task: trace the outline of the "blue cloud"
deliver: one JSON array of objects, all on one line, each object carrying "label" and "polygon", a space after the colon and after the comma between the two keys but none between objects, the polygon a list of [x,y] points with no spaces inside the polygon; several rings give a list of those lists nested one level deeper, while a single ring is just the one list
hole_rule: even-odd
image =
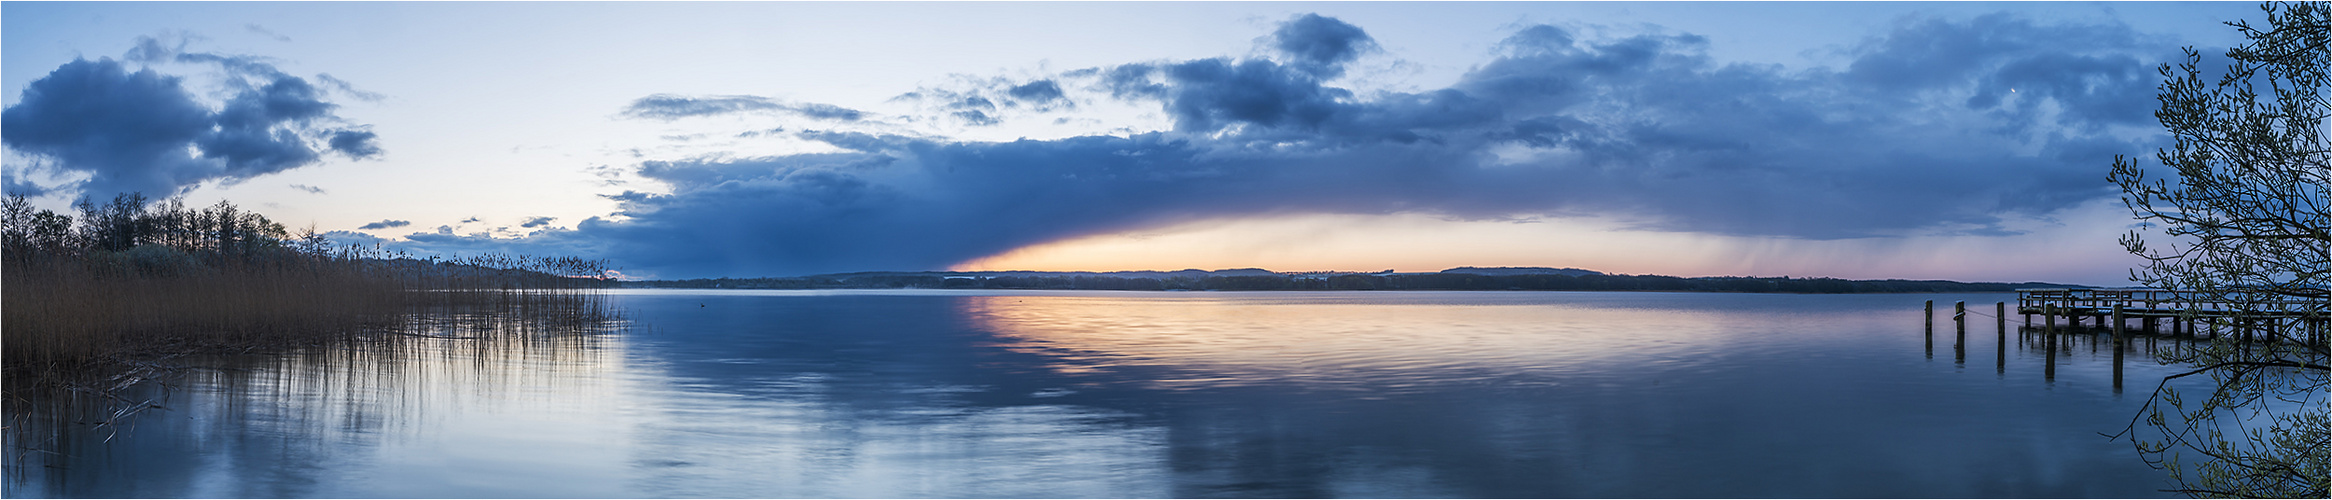
[{"label": "blue cloud", "polygon": [[1019,102],[1041,105],[1057,102],[1066,102],[1066,95],[1054,80],[1039,80],[1009,88],[1006,92],[1010,97]]},{"label": "blue cloud", "polygon": [[1272,35],[1272,47],[1291,58],[1290,66],[1319,78],[1332,78],[1343,73],[1345,64],[1354,60],[1364,53],[1378,49],[1374,40],[1358,27],[1335,19],[1313,14],[1304,14],[1282,24]]},{"label": "blue cloud", "polygon": [[341,247],[355,246],[362,247],[384,247],[392,242],[388,240],[364,233],[337,230],[320,233],[331,245]]},{"label": "blue cloud", "polygon": [[657,94],[635,100],[621,112],[627,117],[671,120],[679,118],[727,114],[752,111],[779,109],[779,103],[764,97],[745,95],[703,96],[694,97],[670,94]]},{"label": "blue cloud", "polygon": [[211,135],[216,123],[211,112],[183,89],[179,78],[145,69],[132,73],[111,58],[94,61],[76,59],[28,85],[18,104],[0,112],[0,142],[21,152],[53,159],[55,168],[91,174],[84,187],[95,197],[114,192],[143,192],[158,195],[175,194],[180,188],[220,174],[220,168],[187,154],[187,145]]},{"label": "blue cloud", "polygon": [[673,94],[657,94],[634,100],[619,113],[625,117],[667,120],[695,117],[767,111],[784,112],[815,119],[839,121],[856,121],[864,118],[865,112],[823,103],[788,103],[766,97],[747,95],[688,96]]},{"label": "blue cloud", "polygon": [[346,129],[332,132],[327,142],[328,146],[331,150],[339,152],[353,159],[373,158],[381,155],[384,151],[377,145],[377,134],[368,130],[354,129]]},{"label": "blue cloud", "polygon": [[555,221],[556,217],[536,216],[534,217],[528,217],[523,220],[520,226],[523,228],[534,228],[548,225]]},{"label": "blue cloud", "polygon": [[364,230],[375,230],[409,226],[411,221],[402,220],[383,220],[362,225],[357,229]]},{"label": "blue cloud", "polygon": [[184,52],[182,47],[167,47],[153,38],[142,38],[126,57],[131,61],[215,64],[228,72],[231,95],[216,112],[186,91],[180,78],[145,68],[132,72],[111,58],[73,60],[29,84],[18,104],[0,112],[0,143],[24,153],[53,160],[35,167],[88,174],[87,179],[63,188],[96,197],[135,191],[156,196],[174,195],[207,181],[233,182],[322,162],[316,143],[355,159],[381,154],[370,132],[333,131],[325,128],[340,121],[325,93],[302,78],[286,75],[260,58]]},{"label": "blue cloud", "polygon": [[[2120,26],[2041,27],[2010,17],[1912,23],[1862,44],[1845,70],[1793,71],[1774,66],[1714,63],[1705,37],[1664,31],[1593,40],[1554,26],[1524,26],[1449,88],[1361,95],[1327,81],[1375,43],[1365,32],[1333,19],[1305,15],[1282,25],[1270,38],[1276,57],[1147,62],[1065,72],[1090,84],[1055,88],[1156,106],[1175,122],[1171,132],[988,143],[809,129],[792,136],[835,146],[842,152],[641,163],[638,174],[671,187],[668,193],[623,192],[619,217],[590,219],[540,242],[545,249],[587,240],[617,262],[672,276],[800,274],[881,269],[930,269],[1039,242],[1211,218],[1304,213],[1422,213],[1469,220],[1513,220],[1545,215],[1622,215],[1642,229],[1809,239],[1925,234],[2005,234],[2004,217],[2047,214],[2113,193],[2097,173],[2113,152],[2142,151],[2160,138],[2133,134],[2128,110],[2151,107],[2148,63],[2176,53]],[[1011,97],[1018,83],[996,93],[931,93],[925,98]],[[2062,40],[2036,36],[2054,30],[2077,34]],[[2016,88],[2015,96],[1985,96],[1999,87]],[[1938,74],[1914,74],[1922,64],[1938,67]]]},{"label": "blue cloud", "polygon": [[823,103],[801,103],[790,105],[787,109],[802,116],[819,119],[842,121],[856,121],[864,118],[865,113],[861,111]]}]

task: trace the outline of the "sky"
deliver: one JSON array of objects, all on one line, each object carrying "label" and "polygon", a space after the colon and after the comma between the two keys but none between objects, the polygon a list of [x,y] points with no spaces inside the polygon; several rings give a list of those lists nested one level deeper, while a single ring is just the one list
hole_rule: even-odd
[{"label": "sky", "polygon": [[606,258],[626,276],[652,278],[788,276],[850,271],[1222,269],[1428,271],[1461,266],[1573,267],[1628,274],[1936,279],[2124,285],[2135,260],[2115,242],[2133,223],[2105,175],[2116,153],[2149,159],[2167,140],[2152,116],[2158,67],[2191,46],[2212,55],[2241,40],[2223,21],[2261,19],[2256,4],[2233,2],[1984,3],[1822,2],[900,3],[0,2],[0,167],[6,190],[62,212],[76,199],[135,192],[205,205],[224,199],[341,242],[452,256],[497,252]]}]

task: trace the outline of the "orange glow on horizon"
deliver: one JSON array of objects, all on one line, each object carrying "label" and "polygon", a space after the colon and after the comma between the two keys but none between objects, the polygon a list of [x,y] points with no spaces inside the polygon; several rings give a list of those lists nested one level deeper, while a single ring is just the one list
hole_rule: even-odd
[{"label": "orange glow on horizon", "polygon": [[1432,272],[1455,267],[1569,267],[1615,274],[1656,274],[1678,276],[1783,276],[1855,279],[1941,279],[1965,281],[2040,281],[2111,286],[2124,284],[2124,271],[2136,262],[2115,243],[2128,217],[2122,207],[2098,202],[2058,214],[2054,220],[2026,221],[2029,233],[2013,236],[1946,235],[1817,240],[1632,230],[1615,221],[1582,218],[1548,219],[1522,223],[1503,221],[1456,221],[1420,214],[1368,215],[1314,214],[1203,221],[1143,230],[1085,236],[1027,246],[950,266],[953,271],[1094,271],[1262,268],[1275,271]]}]

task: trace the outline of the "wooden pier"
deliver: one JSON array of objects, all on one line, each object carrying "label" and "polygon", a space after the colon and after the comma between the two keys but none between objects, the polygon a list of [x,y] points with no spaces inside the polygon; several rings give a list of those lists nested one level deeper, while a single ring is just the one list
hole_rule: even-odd
[{"label": "wooden pier", "polygon": [[[2121,391],[2124,352],[2138,347],[2132,341],[2143,337],[2144,350],[2152,352],[2158,338],[2171,341],[2207,338],[2243,341],[2324,343],[2331,323],[2325,300],[2262,295],[2254,296],[2215,297],[2191,291],[2140,289],[2019,289],[2015,312],[2023,316],[2024,325],[2016,329],[2016,347],[2038,347],[2046,353],[2043,376],[2053,382],[2060,350],[2070,355],[2070,344],[2087,338],[2093,350],[2109,341],[2112,348],[2112,389]],[[1956,364],[1966,362],[1969,315],[1993,316],[1996,326],[1996,372],[2006,373],[2006,353],[2010,348],[2007,302],[1997,302],[1989,315],[1972,309],[1962,302],[1952,304],[1950,319],[1956,337],[1952,347]],[[1925,303],[1927,356],[1935,355],[1936,304],[1931,300]],[[2036,314],[2046,325],[2034,325]],[[2080,325],[2084,319],[2094,319],[2089,326]]]},{"label": "wooden pier", "polygon": [[2138,331],[2163,332],[2157,322],[2169,319],[2168,332],[2189,334],[2197,331],[2198,326],[2208,330],[2214,325],[2236,325],[2298,321],[2319,327],[2328,318],[2324,299],[2305,299],[2270,296],[2235,297],[2240,303],[2191,291],[2148,289],[2020,289],[2018,293],[2017,313],[2024,315],[2025,326],[2033,326],[2033,315],[2041,315],[2052,328],[2057,318],[2064,318],[2070,328],[2079,328],[2083,319],[2092,318],[2091,328],[2119,328],[2129,319],[2139,319]]}]

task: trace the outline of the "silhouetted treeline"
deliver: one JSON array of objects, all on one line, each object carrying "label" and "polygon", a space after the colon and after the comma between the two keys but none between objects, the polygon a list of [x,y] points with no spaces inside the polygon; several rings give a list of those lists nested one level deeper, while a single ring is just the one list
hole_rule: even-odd
[{"label": "silhouetted treeline", "polygon": [[1895,293],[1996,292],[2045,287],[2062,288],[2075,286],[2034,282],[2020,283],[1971,283],[1937,280],[1849,280],[1824,278],[1754,277],[1714,277],[1688,278],[1654,275],[1559,274],[1486,275],[1444,272],[1440,273],[1361,273],[1330,275],[1258,275],[1150,278],[1103,276],[1075,273],[1055,275],[951,275],[943,273],[862,273],[782,278],[732,278],[640,281],[624,283],[631,287],[759,289],[835,289],[862,288],[1142,290],[1300,291],[1307,290],[1503,290],[1576,291],[1670,291],[1792,293]]}]

